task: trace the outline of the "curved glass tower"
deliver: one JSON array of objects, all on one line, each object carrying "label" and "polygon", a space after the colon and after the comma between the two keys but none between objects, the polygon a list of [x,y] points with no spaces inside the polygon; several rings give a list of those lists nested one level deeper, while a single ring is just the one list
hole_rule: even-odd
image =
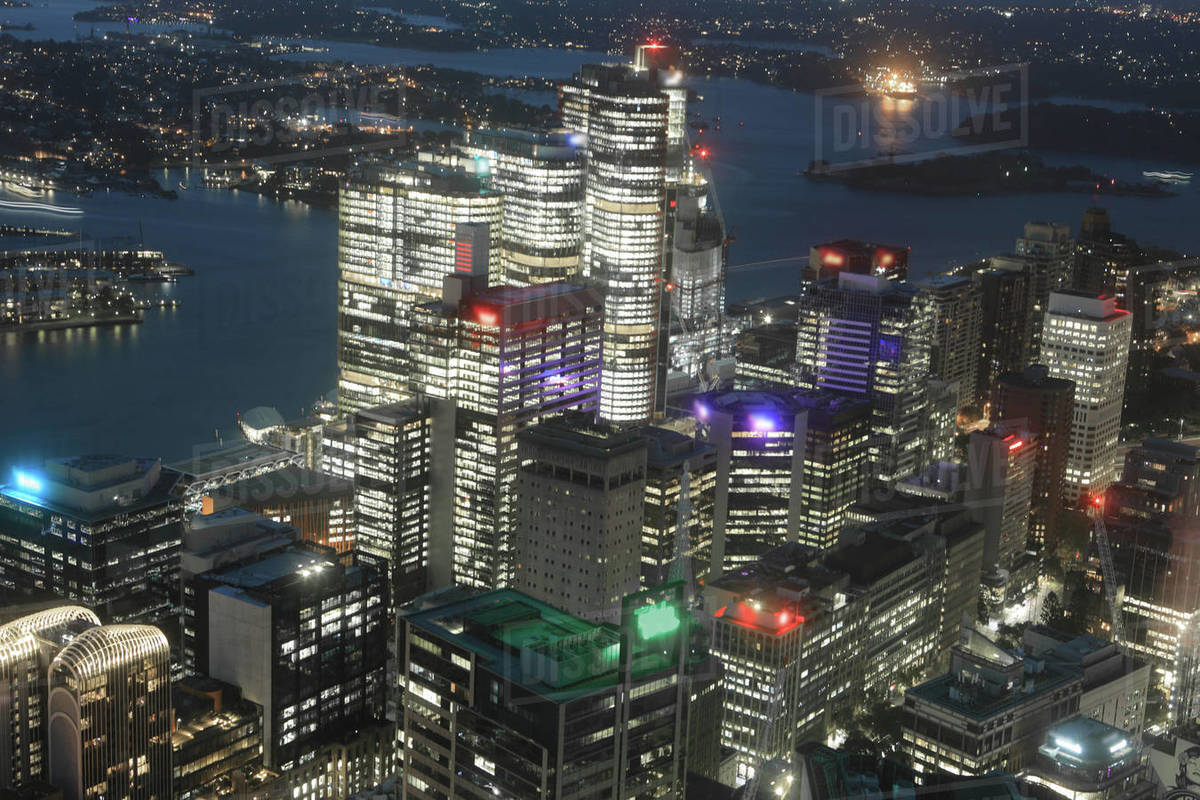
[{"label": "curved glass tower", "polygon": [[582,275],[604,287],[605,296],[600,418],[613,422],[637,422],[649,419],[654,409],[660,351],[666,343],[659,340],[663,307],[663,263],[669,99],[650,74],[619,66],[585,65],[576,80],[562,86],[562,124],[586,135],[586,175],[584,197]]},{"label": "curved glass tower", "polygon": [[166,638],[156,627],[140,625],[115,625],[90,628],[77,636],[52,660],[49,671],[49,781],[62,791],[65,800],[167,800],[172,793],[171,740],[170,651]]}]

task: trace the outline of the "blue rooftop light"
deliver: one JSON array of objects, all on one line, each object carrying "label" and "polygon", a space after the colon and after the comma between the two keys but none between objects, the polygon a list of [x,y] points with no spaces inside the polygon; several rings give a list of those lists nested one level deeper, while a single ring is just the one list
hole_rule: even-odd
[{"label": "blue rooftop light", "polygon": [[15,481],[18,488],[24,491],[31,492],[40,492],[43,488],[43,482],[34,476],[20,470],[14,470]]},{"label": "blue rooftop light", "polygon": [[776,429],[776,423],[773,418],[765,414],[750,414],[750,422],[753,430],[761,432],[772,431]]}]

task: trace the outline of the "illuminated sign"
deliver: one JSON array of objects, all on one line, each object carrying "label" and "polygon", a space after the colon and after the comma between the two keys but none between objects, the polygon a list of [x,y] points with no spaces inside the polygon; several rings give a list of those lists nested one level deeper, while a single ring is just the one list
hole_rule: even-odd
[{"label": "illuminated sign", "polygon": [[659,604],[645,606],[634,611],[635,623],[639,636],[643,639],[651,639],[663,636],[677,631],[680,626],[680,620],[677,608],[673,604],[664,602]]}]

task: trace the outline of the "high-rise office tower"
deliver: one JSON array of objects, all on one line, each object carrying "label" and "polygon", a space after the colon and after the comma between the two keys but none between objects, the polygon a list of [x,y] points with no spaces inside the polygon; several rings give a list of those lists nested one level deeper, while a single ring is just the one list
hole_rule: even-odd
[{"label": "high-rise office tower", "polygon": [[455,272],[459,254],[457,232],[460,223],[486,223],[489,227],[489,249],[498,253],[502,226],[502,196],[472,174],[430,162],[389,167],[372,167],[348,180],[339,192],[339,239],[338,404],[343,413],[396,402],[405,398],[407,312],[411,303],[440,296],[443,277]]},{"label": "high-rise office tower", "polygon": [[526,430],[518,435],[520,467],[516,479],[515,588],[570,614],[597,622],[619,620],[622,598],[640,589],[641,536],[644,516],[642,500],[646,491],[646,442],[633,430],[619,430],[606,423],[594,423],[583,412],[549,420]]},{"label": "high-rise office tower", "polygon": [[807,421],[802,484],[802,500],[798,538],[800,542],[821,549],[828,549],[834,545],[841,530],[847,508],[858,499],[865,482],[872,407],[869,401],[828,391],[812,390],[792,393],[792,397],[807,412]]},{"label": "high-rise office tower", "polygon": [[991,261],[992,267],[979,272],[976,277],[981,289],[981,328],[976,392],[982,398],[988,398],[997,376],[1024,369],[1032,360],[1030,324],[1029,289],[1030,277],[1022,262],[1004,257],[993,257]]},{"label": "high-rise office tower", "polygon": [[670,259],[668,272],[667,295],[670,338],[668,351],[670,371],[686,376],[689,384],[704,383],[715,375],[715,361],[725,356],[723,332],[727,254],[723,219],[713,199],[715,194],[707,179],[690,165],[678,183],[673,186],[673,205],[670,216],[673,228],[670,234]]},{"label": "high-rise office tower", "polygon": [[[646,426],[638,431],[647,444],[647,464],[641,549],[642,587],[647,588],[668,582],[673,577],[701,581],[707,579],[712,562],[712,554],[718,460],[716,447],[667,427]],[[682,541],[680,535],[680,524],[684,526]]]},{"label": "high-rise office tower", "polygon": [[1074,266],[1074,253],[1075,247],[1068,225],[1036,221],[1026,223],[1023,236],[1017,238],[1014,250],[1016,256],[1026,259],[1030,266],[1032,278],[1030,289],[1031,329],[1032,335],[1031,352],[1038,352],[1043,320],[1051,292],[1070,288]]},{"label": "high-rise office tower", "polygon": [[[788,759],[798,742],[823,738],[834,718],[860,704],[864,696],[886,694],[894,684],[939,662],[952,643],[957,620],[977,605],[983,530],[962,510],[904,505],[889,509],[886,519],[849,532],[833,551],[823,552],[792,542],[705,584],[705,609],[712,614],[711,650],[724,662],[722,745],[736,751],[738,779],[747,778],[771,759]],[[770,737],[765,734],[768,719],[774,722]]]},{"label": "high-rise office tower", "polygon": [[94,612],[79,606],[59,606],[20,617],[0,626],[0,788],[46,780],[48,761],[46,750],[49,721],[47,672],[52,658],[75,635],[100,623]]},{"label": "high-rise office tower", "polygon": [[1074,404],[1075,384],[1069,380],[1051,377],[1045,365],[1032,365],[1019,372],[1005,373],[998,378],[992,391],[990,418],[995,421],[1015,423],[1038,437],[1030,526],[1030,546],[1038,551],[1056,545],[1058,521],[1063,506],[1064,486]]},{"label": "high-rise office tower", "polygon": [[796,353],[797,329],[795,322],[780,322],[746,328],[737,334],[734,350],[736,369],[734,389],[781,389],[794,385],[794,377],[797,367]]},{"label": "high-rise office tower", "polygon": [[651,418],[665,373],[659,373],[667,341],[660,338],[663,317],[664,251],[669,100],[650,73],[617,66],[585,65],[578,77],[561,88],[563,125],[586,136],[586,174],[583,228],[583,276],[603,286],[603,360],[600,417],[613,422],[640,422]]},{"label": "high-rise office tower", "polygon": [[787,392],[748,391],[744,392],[712,392],[695,397],[694,414],[704,427],[704,439],[717,449],[716,507],[710,575],[714,577],[756,559],[770,549],[797,539],[801,524],[805,451],[807,439],[807,410]]},{"label": "high-rise office tower", "polygon": [[1129,354],[1131,318],[1128,312],[1117,309],[1113,297],[1074,292],[1055,292],[1050,297],[1045,319],[1040,361],[1045,364],[1053,377],[1071,380],[1075,383],[1074,411],[1065,482],[1065,498],[1071,502],[1077,502],[1087,495],[1101,492],[1117,477],[1116,455]]},{"label": "high-rise office tower", "polygon": [[13,483],[0,488],[0,557],[5,565],[0,579],[7,588],[21,592],[45,591],[102,611],[106,619],[116,621],[158,622],[174,615],[184,503],[172,492],[180,473],[164,468],[158,459],[98,455],[46,460],[41,468],[16,470]]},{"label": "high-rise office tower", "polygon": [[906,278],[909,248],[847,239],[819,244],[810,248],[809,264],[803,275],[805,280],[814,281],[834,277],[843,273],[878,276],[891,280],[901,281]]},{"label": "high-rise office tower", "polygon": [[431,418],[425,403],[413,401],[358,411],[349,420],[354,450],[355,546],[358,550],[386,559],[389,566],[393,602],[399,605],[426,592],[430,542],[431,464]]},{"label": "high-rise office tower", "polygon": [[468,131],[461,151],[475,158],[475,172],[486,185],[504,197],[499,247],[496,253],[498,283],[522,286],[577,278],[580,272],[584,174],[584,156],[578,137],[565,130],[530,130],[505,128]]},{"label": "high-rise office tower", "polygon": [[1018,587],[1010,579],[1027,548],[1038,446],[1037,438],[1015,424],[998,423],[985,430],[971,432],[968,450],[967,484],[964,500],[973,517],[984,526],[983,580],[989,591],[984,596],[994,608],[999,608],[1008,594]]},{"label": "high-rise office tower", "polygon": [[183,586],[185,614],[193,626],[184,648],[190,655],[189,669],[239,687],[244,697],[262,707],[263,764],[274,771],[283,771],[304,763],[323,743],[384,715],[388,629],[387,562],[364,553],[338,554],[305,542],[248,555],[191,578]]},{"label": "high-rise office tower", "polygon": [[400,617],[403,675],[404,794],[411,797],[563,797],[591,795],[627,798],[666,798],[683,796],[689,709],[690,625],[680,584],[626,598],[620,625],[590,623],[512,589],[472,595],[461,590],[431,594]]},{"label": "high-rise office tower", "polygon": [[483,589],[507,585],[511,581],[514,484],[519,463],[517,433],[554,414],[573,409],[595,411],[599,388],[601,299],[595,290],[564,283],[485,289],[479,276],[448,278],[443,300],[414,306],[410,345],[413,361],[409,376],[411,392],[430,398],[432,419],[431,587],[456,583]]},{"label": "high-rise office tower", "polygon": [[934,318],[927,298],[913,286],[881,277],[842,273],[837,278],[806,284],[798,322],[797,359],[801,387],[825,389],[869,399],[874,407],[870,450],[873,478],[888,484],[922,470],[927,456],[923,419],[927,409],[926,386],[929,376],[929,354]]},{"label": "high-rise office tower", "polygon": [[89,628],[75,637],[54,657],[49,669],[48,732],[49,780],[67,800],[161,800],[172,797],[170,649],[164,633],[150,625],[109,625]]},{"label": "high-rise office tower", "polygon": [[940,275],[920,281],[916,284],[928,297],[933,309],[933,341],[930,350],[930,376],[936,379],[957,382],[959,390],[958,409],[978,403],[976,390],[983,316],[982,301],[982,288],[979,283],[966,276]]}]

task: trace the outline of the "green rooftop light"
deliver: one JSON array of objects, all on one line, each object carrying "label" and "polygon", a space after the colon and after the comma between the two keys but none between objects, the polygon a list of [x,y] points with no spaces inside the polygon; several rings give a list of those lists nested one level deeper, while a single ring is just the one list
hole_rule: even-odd
[{"label": "green rooftop light", "polygon": [[642,639],[651,639],[675,632],[680,626],[680,619],[676,607],[668,603],[657,603],[659,604],[645,606],[634,611],[638,633]]}]

